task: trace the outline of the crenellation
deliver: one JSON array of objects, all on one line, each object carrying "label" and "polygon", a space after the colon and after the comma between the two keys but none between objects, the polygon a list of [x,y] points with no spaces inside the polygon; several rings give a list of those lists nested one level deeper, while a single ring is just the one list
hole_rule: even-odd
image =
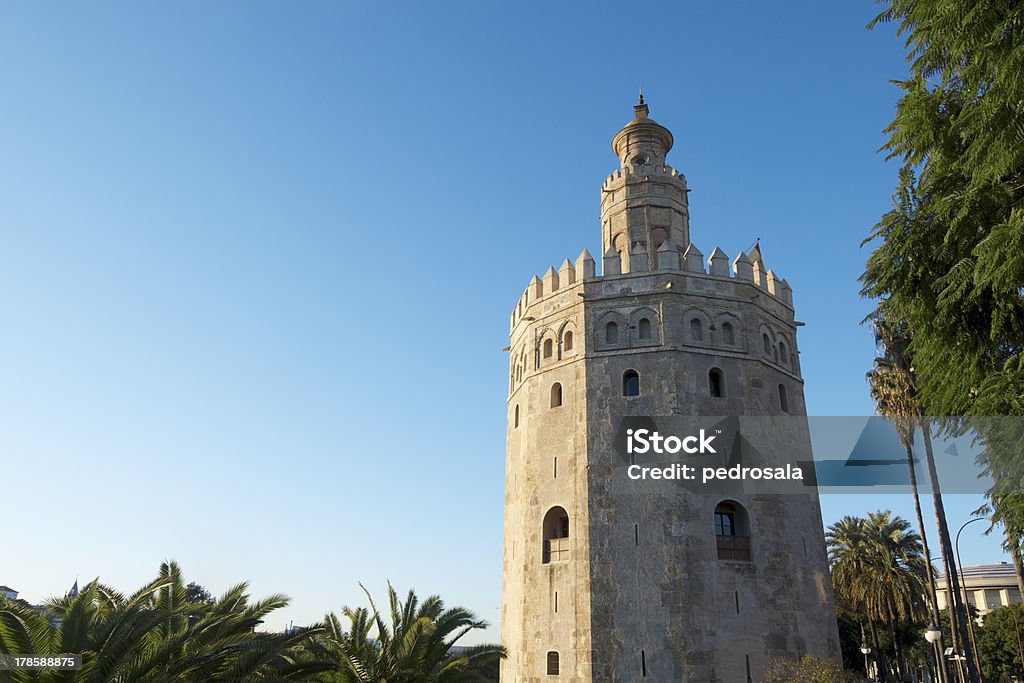
[{"label": "crenellation", "polygon": [[729,259],[726,253],[716,246],[708,258],[708,273],[713,276],[721,277],[730,278]]},{"label": "crenellation", "polygon": [[567,287],[575,283],[576,279],[575,267],[569,259],[565,258],[559,268],[558,275],[560,287]]},{"label": "crenellation", "polygon": [[745,252],[741,251],[732,264],[732,268],[736,278],[741,280],[754,282],[754,278],[752,264]]},{"label": "crenellation", "polygon": [[[738,296],[733,284],[748,282],[771,295],[772,299],[788,309],[792,309],[792,289],[771,269],[766,270],[761,260],[753,261],[742,251],[729,266],[727,255],[717,246],[707,261],[710,270],[705,272],[703,253],[691,242],[682,253],[672,241],[666,241],[657,249],[656,269],[648,269],[647,252],[638,244],[629,255],[628,272],[622,273],[622,256],[612,248],[607,249],[603,258],[603,275],[596,275],[596,262],[585,248],[574,264],[567,258],[563,260],[557,272],[550,266],[541,279],[534,276],[512,312],[511,323],[513,327],[522,319],[528,309],[541,300],[578,283],[597,278],[631,276],[660,273],[677,273],[684,278],[681,289],[718,295]],[[635,289],[663,287],[668,283],[639,280],[629,287]],[[792,319],[792,314],[780,310],[779,315]],[[621,291],[621,285],[615,285],[615,291]]]},{"label": "crenellation", "polygon": [[559,276],[554,269],[554,267],[550,267],[545,273],[542,280],[542,296],[550,295],[559,289]]},{"label": "crenellation", "polygon": [[780,285],[781,293],[779,297],[786,305],[792,308],[793,303],[792,294],[792,290],[786,279],[782,279]]},{"label": "crenellation", "polygon": [[675,244],[670,241],[666,241],[657,249],[658,265],[658,270],[665,271],[676,271],[680,270],[680,254],[679,249]]},{"label": "crenellation", "polygon": [[580,279],[584,281],[596,277],[596,265],[594,260],[587,249],[584,249],[576,261],[575,268]]},{"label": "crenellation", "polygon": [[641,244],[637,243],[633,247],[629,253],[628,272],[631,274],[648,272],[649,268],[648,259],[648,253],[645,247]]},{"label": "crenellation", "polygon": [[763,264],[760,259],[759,259],[752,262],[752,275],[754,283],[761,288],[767,290],[767,279]]},{"label": "crenellation", "polygon": [[527,307],[531,305],[543,297],[543,285],[540,279],[535,274],[530,281],[527,291]]},{"label": "crenellation", "polygon": [[697,247],[691,242],[687,247],[683,255],[683,259],[686,272],[691,273],[705,274],[703,255]]},{"label": "crenellation", "polygon": [[603,258],[603,270],[602,275],[605,276],[621,274],[621,258],[619,254],[611,245],[604,253]]}]

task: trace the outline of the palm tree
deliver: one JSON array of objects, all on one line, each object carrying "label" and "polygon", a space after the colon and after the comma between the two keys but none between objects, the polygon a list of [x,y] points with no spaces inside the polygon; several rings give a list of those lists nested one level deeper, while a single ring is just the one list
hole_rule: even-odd
[{"label": "palm tree", "polygon": [[[846,517],[829,527],[826,537],[835,593],[867,621],[875,643],[875,651],[879,653],[878,625],[888,626],[896,658],[896,667],[901,677],[903,666],[901,648],[896,632],[898,624],[919,621],[925,613],[923,601],[926,559],[922,555],[920,537],[911,530],[909,522],[886,511],[869,513],[868,518]],[[879,662],[880,673],[885,671],[884,663]]]},{"label": "palm tree", "polygon": [[94,580],[78,593],[45,602],[45,612],[18,601],[0,600],[0,653],[44,655],[82,654],[82,666],[78,671],[8,672],[12,681],[72,681],[76,683],[108,682],[304,680],[332,666],[308,656],[308,640],[322,631],[322,625],[281,634],[255,631],[268,614],[288,604],[287,598],[277,594],[251,604],[244,583],[235,586],[211,604],[195,604],[185,601],[185,588],[177,563],[165,562],[157,578],[128,597]]},{"label": "palm tree", "polygon": [[[897,330],[881,316],[876,315],[873,320],[876,338],[883,352],[874,362],[874,368],[867,374],[871,396],[878,413],[893,423],[906,454],[917,522],[924,555],[931,624],[939,625],[939,614],[933,570],[920,499],[913,450],[916,406],[913,400],[913,380],[903,352],[906,346]],[[933,652],[941,683],[945,683],[948,677],[945,658],[941,655],[940,644],[936,643]],[[956,633],[954,629],[953,647],[957,644]]]},{"label": "palm tree", "polygon": [[494,680],[484,672],[506,654],[500,645],[482,645],[460,648],[455,643],[472,630],[486,627],[486,622],[479,620],[469,611],[459,607],[447,608],[439,597],[431,596],[421,603],[412,590],[403,602],[389,583],[388,590],[390,625],[386,623],[367,591],[370,608],[343,608],[342,615],[347,622],[347,631],[338,615],[331,613],[325,617],[326,633],[316,639],[320,647],[315,654],[318,659],[332,656],[337,664],[337,683],[404,683],[480,681]]},{"label": "palm tree", "polygon": [[[931,421],[925,414],[921,404],[915,378],[911,348],[913,334],[905,322],[887,315],[883,302],[869,318],[874,323],[876,338],[884,350],[883,358],[891,365],[890,376],[897,376],[897,389],[886,397],[892,403],[887,409],[901,422],[910,417],[922,435],[935,515],[939,534],[941,556],[948,585],[953,618],[954,647],[959,639],[960,649],[967,650],[967,609],[961,596],[959,575],[953,562],[953,548],[945,513],[934,457],[931,438]],[[967,672],[970,683],[980,683],[974,657],[967,657]]]}]

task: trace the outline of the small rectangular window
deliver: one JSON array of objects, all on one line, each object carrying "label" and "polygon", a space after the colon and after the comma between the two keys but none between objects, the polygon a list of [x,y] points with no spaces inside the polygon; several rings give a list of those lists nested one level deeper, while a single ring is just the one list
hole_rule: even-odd
[{"label": "small rectangular window", "polygon": [[556,651],[549,651],[547,654],[547,675],[558,675],[560,667],[559,664],[559,653]]}]

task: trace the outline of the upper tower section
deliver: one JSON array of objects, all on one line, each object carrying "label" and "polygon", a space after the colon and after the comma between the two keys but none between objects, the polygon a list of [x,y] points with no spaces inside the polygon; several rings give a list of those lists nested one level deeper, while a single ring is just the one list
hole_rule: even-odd
[{"label": "upper tower section", "polygon": [[[605,257],[618,255],[621,273],[640,272],[647,269],[642,264],[657,263],[657,251],[667,243],[669,249],[684,251],[689,244],[689,211],[685,176],[666,164],[666,156],[674,142],[671,132],[649,117],[649,108],[641,94],[638,102],[634,107],[634,119],[616,133],[612,140],[612,147],[620,162],[620,168],[606,179],[602,187],[601,207],[602,247]],[[643,254],[645,258],[630,258],[633,253]]]}]

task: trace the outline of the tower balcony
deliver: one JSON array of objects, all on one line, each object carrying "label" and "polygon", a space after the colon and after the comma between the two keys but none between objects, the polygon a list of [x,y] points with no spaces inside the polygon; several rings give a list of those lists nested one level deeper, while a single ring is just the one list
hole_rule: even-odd
[{"label": "tower balcony", "polygon": [[544,541],[543,558],[543,563],[559,562],[569,560],[571,551],[570,542],[569,537],[563,538],[553,538]]}]

